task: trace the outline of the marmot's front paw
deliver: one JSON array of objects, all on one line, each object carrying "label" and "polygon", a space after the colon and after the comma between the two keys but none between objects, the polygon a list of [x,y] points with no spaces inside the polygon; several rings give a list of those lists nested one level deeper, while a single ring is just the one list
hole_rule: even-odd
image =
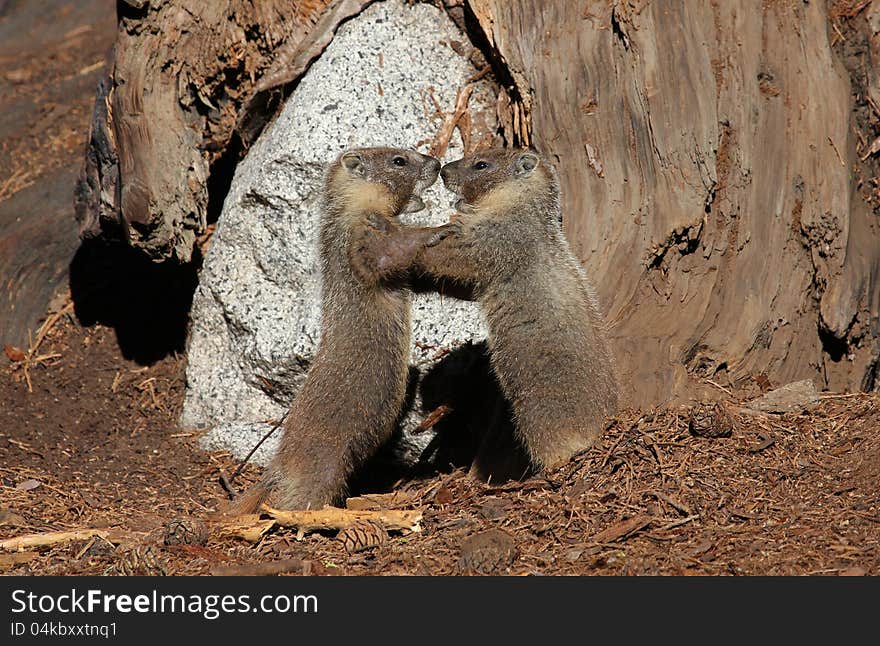
[{"label": "marmot's front paw", "polygon": [[348,256],[349,264],[353,272],[361,281],[370,282],[371,278],[376,275],[377,270],[366,244],[353,246],[349,249]]},{"label": "marmot's front paw", "polygon": [[367,225],[374,229],[387,234],[392,229],[391,222],[386,218],[377,214],[371,214],[367,216]]},{"label": "marmot's front paw", "polygon": [[458,223],[450,223],[436,228],[435,232],[425,241],[425,246],[431,247],[438,244],[448,237],[454,235],[460,235],[462,226]]},{"label": "marmot's front paw", "polygon": [[372,223],[368,223],[367,227],[360,227],[354,231],[349,245],[347,249],[347,256],[349,264],[355,275],[362,280],[368,280],[371,275],[375,274],[375,269],[373,257],[374,253],[373,247],[375,243],[374,239],[376,236],[372,227]]}]

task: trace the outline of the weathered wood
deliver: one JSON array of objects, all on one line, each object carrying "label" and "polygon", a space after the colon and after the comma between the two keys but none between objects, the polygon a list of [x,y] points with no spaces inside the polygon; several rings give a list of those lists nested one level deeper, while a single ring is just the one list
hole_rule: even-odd
[{"label": "weathered wood", "polygon": [[518,142],[530,141],[557,159],[561,173],[566,233],[597,284],[615,336],[633,399],[638,405],[693,393],[704,378],[744,387],[761,374],[777,385],[804,378],[838,391],[872,384],[876,368],[880,240],[872,212],[858,193],[854,172],[859,162],[851,121],[853,109],[849,75],[833,50],[826,3],[744,2],[669,3],[656,1],[583,3],[470,0],[470,6],[509,71],[519,98],[508,109]]},{"label": "weathered wood", "polygon": [[387,509],[369,510],[357,510],[328,507],[318,510],[280,510],[263,505],[261,513],[269,515],[271,519],[261,519],[259,513],[221,519],[217,530],[221,535],[238,537],[254,543],[275,526],[291,527],[302,533],[307,533],[325,530],[340,531],[362,522],[371,522],[387,531],[416,532],[421,531],[422,512],[417,510],[391,510]]},{"label": "weathered wood", "polygon": [[387,531],[419,532],[423,513],[418,510],[393,510],[387,509],[358,511],[333,507],[328,507],[318,510],[282,510],[264,506],[264,512],[268,514],[281,526],[294,527],[303,533],[321,530],[341,530],[363,521],[370,521],[376,523]]},{"label": "weathered wood", "polygon": [[307,36],[299,39],[291,38],[282,43],[275,54],[273,64],[254,86],[252,93],[242,109],[238,119],[238,131],[245,144],[251,144],[279,106],[284,95],[283,88],[301,77],[312,63],[323,51],[331,41],[336,30],[341,23],[359,13],[375,0],[338,0],[329,4]]},{"label": "weathered wood", "polygon": [[109,542],[118,542],[125,539],[141,535],[135,532],[128,532],[116,529],[93,529],[89,528],[66,531],[59,531],[31,534],[0,540],[0,550],[6,550],[10,551],[41,547],[50,547],[72,541],[85,540],[97,536]]},{"label": "weathered wood", "polygon": [[199,0],[157,1],[118,5],[120,14],[112,71],[97,95],[86,162],[77,190],[77,213],[82,237],[101,236],[126,240],[155,260],[190,261],[195,239],[206,231],[208,212],[208,183],[211,165],[225,154],[237,154],[231,141],[243,102],[250,97],[256,80],[269,68],[283,44],[299,43],[307,36],[332,0],[203,2]]},{"label": "weathered wood", "polygon": [[591,540],[596,543],[610,543],[632,534],[648,526],[652,521],[651,517],[643,514],[634,516],[628,519],[620,521],[594,535]]}]

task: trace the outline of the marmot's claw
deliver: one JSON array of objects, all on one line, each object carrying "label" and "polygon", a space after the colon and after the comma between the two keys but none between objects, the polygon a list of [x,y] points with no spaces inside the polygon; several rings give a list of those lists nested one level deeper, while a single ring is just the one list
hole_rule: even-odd
[{"label": "marmot's claw", "polygon": [[461,225],[457,223],[450,223],[437,228],[436,232],[426,241],[425,246],[431,247],[436,245],[451,235],[459,235],[461,232]]},{"label": "marmot's claw", "polygon": [[361,280],[366,280],[375,273],[375,269],[369,259],[367,246],[359,241],[352,245],[347,252],[350,267],[356,276]]},{"label": "marmot's claw", "polygon": [[372,228],[380,231],[386,233],[391,230],[391,224],[387,219],[377,214],[371,214],[367,216],[367,224]]}]

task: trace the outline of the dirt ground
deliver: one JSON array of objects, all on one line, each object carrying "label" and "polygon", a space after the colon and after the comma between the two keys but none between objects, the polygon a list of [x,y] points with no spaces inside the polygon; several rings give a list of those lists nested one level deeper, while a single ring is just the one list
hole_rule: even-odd
[{"label": "dirt ground", "polygon": [[[157,304],[168,304],[167,278],[146,262],[120,272],[121,256],[106,255],[80,283],[93,290],[99,277],[110,308],[74,285],[75,304],[58,300],[28,347],[0,354],[0,540],[52,532],[97,530],[58,544],[0,550],[0,574],[19,575],[287,573],[321,575],[441,575],[473,573],[531,575],[880,575],[880,408],[876,394],[824,394],[809,411],[784,414],[744,414],[733,397],[710,429],[729,428],[730,436],[711,438],[691,433],[689,406],[626,412],[611,424],[599,445],[558,470],[524,482],[490,485],[474,481],[461,471],[400,480],[391,492],[356,501],[358,505],[420,511],[420,532],[389,534],[366,522],[342,533],[274,528],[256,542],[222,535],[214,513],[227,498],[220,476],[233,474],[238,464],[229,454],[201,452],[194,434],[176,428],[184,393],[183,318],[196,276],[179,278],[179,307],[158,316]],[[47,139],[29,143],[20,137],[0,137],[0,157],[18,162],[0,169],[0,201],[13,198],[84,143],[89,103],[81,101],[74,108],[39,112]],[[78,84],[93,82],[102,53],[90,45],[91,31],[66,24],[64,52],[34,63]],[[0,74],[21,94],[35,77],[11,58],[0,60]],[[259,476],[259,468],[248,466],[234,484],[241,489]],[[132,276],[158,291],[150,296]],[[112,33],[112,19],[100,29]],[[34,154],[22,158],[22,146]]]},{"label": "dirt ground", "polygon": [[[173,354],[146,367],[122,358],[113,330],[102,326],[82,327],[68,311],[57,317],[34,355],[41,361],[11,363],[0,377],[0,540],[27,534],[95,528],[107,531],[111,542],[92,536],[52,546],[0,552],[0,568],[7,574],[198,574],[250,572],[246,564],[267,563],[270,571],[330,575],[440,575],[474,573],[525,575],[873,575],[880,573],[880,413],[876,394],[824,395],[822,401],[807,413],[745,415],[729,405],[730,437],[696,437],[689,429],[688,407],[626,413],[614,422],[599,445],[562,468],[539,478],[496,486],[476,482],[461,471],[399,482],[391,495],[377,496],[378,505],[422,511],[421,532],[389,535],[366,528],[367,538],[358,543],[332,531],[303,534],[276,527],[256,543],[221,535],[211,516],[226,497],[219,475],[233,473],[237,463],[228,454],[200,452],[193,435],[175,429],[184,391],[184,359]],[[209,535],[201,545],[200,526],[180,525],[179,519],[208,521]],[[241,486],[256,479],[260,469],[248,466],[235,484]]]}]

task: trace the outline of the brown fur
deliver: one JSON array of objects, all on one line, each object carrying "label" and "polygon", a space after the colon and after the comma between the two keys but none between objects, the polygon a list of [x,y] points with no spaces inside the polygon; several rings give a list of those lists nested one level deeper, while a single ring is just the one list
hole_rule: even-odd
[{"label": "brown fur", "polygon": [[[440,172],[447,187],[459,196],[458,211],[449,224],[438,229],[445,238],[436,237],[417,257],[416,269],[438,280],[449,280],[471,286],[484,311],[490,331],[488,340],[492,367],[512,407],[516,432],[536,468],[551,467],[594,445],[604,430],[605,418],[618,410],[619,391],[615,363],[593,288],[561,231],[558,179],[553,168],[534,151],[494,149],[446,165]],[[474,464],[477,472],[484,471],[492,457],[478,454]]]},{"label": "brown fur", "polygon": [[399,232],[398,214],[423,208],[419,193],[436,180],[440,162],[414,152],[385,148],[349,150],[331,164],[326,177],[320,239],[322,278],[322,312],[321,339],[311,368],[287,416],[280,445],[261,482],[238,499],[230,510],[235,513],[253,512],[263,501],[287,509],[318,508],[341,501],[352,473],[390,437],[404,402],[410,351],[410,298],[404,282],[397,279],[398,268],[407,266],[425,241],[425,234],[399,243],[385,255],[373,253],[382,247],[377,241]]}]

